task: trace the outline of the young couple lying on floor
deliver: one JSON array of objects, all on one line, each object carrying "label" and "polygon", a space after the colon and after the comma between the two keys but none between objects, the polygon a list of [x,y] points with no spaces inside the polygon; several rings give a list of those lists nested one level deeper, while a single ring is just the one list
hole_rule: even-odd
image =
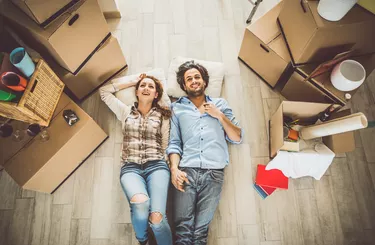
[{"label": "young couple lying on floor", "polygon": [[[122,164],[120,176],[121,185],[129,203],[131,211],[131,218],[136,237],[140,244],[148,244],[148,225],[150,225],[158,245],[167,245],[172,244],[172,233],[166,217],[166,204],[170,178],[174,187],[173,200],[173,213],[176,236],[176,244],[207,244],[208,227],[213,217],[219,201],[223,183],[224,169],[229,163],[229,155],[226,140],[237,145],[242,141],[242,130],[235,118],[231,109],[226,101],[220,98],[211,98],[205,95],[205,90],[209,83],[209,76],[206,68],[196,63],[189,61],[181,65],[177,72],[177,80],[181,88],[186,92],[187,96],[179,98],[176,102],[172,103],[171,108],[159,106],[159,102],[163,94],[162,84],[156,78],[142,74],[137,81],[130,83],[117,83],[106,85],[100,89],[101,98],[115,114],[122,123],[123,140],[122,153]],[[135,85],[137,101],[133,106],[127,106],[112,94]]]}]

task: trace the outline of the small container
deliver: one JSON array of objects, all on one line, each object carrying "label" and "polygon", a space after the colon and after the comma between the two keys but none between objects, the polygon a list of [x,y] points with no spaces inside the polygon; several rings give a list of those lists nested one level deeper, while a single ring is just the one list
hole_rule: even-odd
[{"label": "small container", "polygon": [[29,136],[33,137],[40,133],[41,129],[39,124],[32,124],[27,128],[27,132]]},{"label": "small container", "polygon": [[23,140],[25,136],[25,132],[26,131],[22,130],[17,129],[17,131],[16,129],[12,135],[12,140],[16,142],[19,142]]},{"label": "small container", "polygon": [[28,54],[23,47],[19,47],[15,49],[10,53],[10,59],[11,63],[21,71],[25,76],[30,77],[34,73],[35,69],[35,65]]},{"label": "small container", "polygon": [[45,129],[43,129],[40,134],[40,140],[43,142],[45,142],[49,140],[50,138],[50,136],[47,130]]},{"label": "small container", "polygon": [[12,136],[13,128],[11,125],[4,123],[6,124],[1,124],[0,127],[0,136],[6,138],[4,137],[9,137],[11,134]]}]

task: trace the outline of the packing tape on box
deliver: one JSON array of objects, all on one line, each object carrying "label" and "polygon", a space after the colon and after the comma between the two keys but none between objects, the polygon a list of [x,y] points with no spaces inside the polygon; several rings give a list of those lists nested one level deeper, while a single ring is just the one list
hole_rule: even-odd
[{"label": "packing tape on box", "polygon": [[364,128],[368,127],[368,122],[366,116],[362,113],[357,113],[340,118],[335,119],[324,123],[303,128],[300,132],[301,138],[305,140],[332,135],[346,132]]}]

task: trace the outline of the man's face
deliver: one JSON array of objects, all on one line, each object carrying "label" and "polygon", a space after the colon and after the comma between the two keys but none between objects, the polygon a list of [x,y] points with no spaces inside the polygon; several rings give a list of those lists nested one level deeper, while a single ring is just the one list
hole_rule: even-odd
[{"label": "man's face", "polygon": [[187,70],[184,75],[184,80],[185,82],[184,87],[188,96],[193,97],[195,97],[203,95],[205,90],[206,84],[202,77],[200,73],[197,69],[193,68],[194,69]]}]

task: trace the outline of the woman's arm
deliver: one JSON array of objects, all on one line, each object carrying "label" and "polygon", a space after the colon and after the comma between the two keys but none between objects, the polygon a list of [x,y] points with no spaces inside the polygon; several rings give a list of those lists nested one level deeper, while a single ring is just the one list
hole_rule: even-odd
[{"label": "woman's arm", "polygon": [[100,88],[100,94],[101,98],[107,105],[115,114],[118,119],[122,122],[128,115],[129,114],[131,109],[130,106],[126,105],[113,95],[115,94],[113,93],[120,91],[120,90],[128,88],[135,85],[138,81],[131,81],[133,82],[117,83],[110,83]]}]

